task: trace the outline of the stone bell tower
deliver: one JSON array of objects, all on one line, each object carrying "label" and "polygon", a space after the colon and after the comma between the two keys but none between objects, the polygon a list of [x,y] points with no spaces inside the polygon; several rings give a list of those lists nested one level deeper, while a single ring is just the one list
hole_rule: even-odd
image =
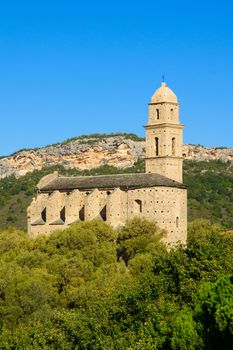
[{"label": "stone bell tower", "polygon": [[184,125],[179,123],[179,104],[176,96],[168,86],[163,82],[152,97],[149,106],[149,114],[148,125],[145,126],[146,132],[146,173],[156,173],[182,183],[182,165],[183,161],[182,154],[182,136]]}]

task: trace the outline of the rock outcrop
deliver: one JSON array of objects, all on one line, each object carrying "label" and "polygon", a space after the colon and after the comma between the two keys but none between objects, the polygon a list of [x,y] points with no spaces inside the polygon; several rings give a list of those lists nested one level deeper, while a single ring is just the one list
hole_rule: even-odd
[{"label": "rock outcrop", "polygon": [[[97,168],[106,165],[122,168],[131,166],[137,161],[145,157],[145,141],[140,139],[129,137],[126,135],[108,136],[106,135],[102,137],[91,137],[79,138],[55,145],[49,146],[43,148],[37,149],[22,150],[11,155],[0,159],[0,179],[14,174],[18,177],[34,170],[39,170],[46,166],[62,165],[66,168],[71,168],[86,169]],[[183,145],[183,156],[187,159],[193,159],[198,161],[205,160],[215,160],[219,159],[223,161],[233,161],[233,148],[223,148],[205,147],[198,145]]]}]

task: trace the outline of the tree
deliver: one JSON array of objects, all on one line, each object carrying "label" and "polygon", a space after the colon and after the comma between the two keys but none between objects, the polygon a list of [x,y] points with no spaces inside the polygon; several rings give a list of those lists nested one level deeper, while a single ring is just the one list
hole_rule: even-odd
[{"label": "tree", "polygon": [[118,243],[117,247],[118,259],[122,258],[127,266],[129,261],[129,260],[133,258],[137,254],[146,252],[160,241],[161,238],[165,235],[165,231],[160,229],[155,222],[149,221],[144,218],[135,217],[135,218],[128,220],[125,225],[119,231],[117,242]]},{"label": "tree", "polygon": [[229,276],[220,277],[215,283],[206,283],[201,286],[195,306],[195,312],[194,317],[199,324],[200,331],[203,340],[205,349],[224,349],[228,350],[232,349],[233,339],[233,275]]}]

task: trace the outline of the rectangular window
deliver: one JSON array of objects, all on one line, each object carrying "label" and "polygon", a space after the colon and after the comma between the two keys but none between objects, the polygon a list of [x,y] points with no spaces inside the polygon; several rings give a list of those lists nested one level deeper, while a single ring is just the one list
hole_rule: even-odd
[{"label": "rectangular window", "polygon": [[85,206],[84,206],[80,209],[79,214],[79,219],[80,221],[84,221],[85,219]]},{"label": "rectangular window", "polygon": [[159,140],[157,136],[155,139],[155,155],[158,156],[159,154]]},{"label": "rectangular window", "polygon": [[105,205],[100,212],[100,216],[104,222],[105,221],[107,220],[107,210],[106,205]]},{"label": "rectangular window", "polygon": [[60,218],[65,224],[66,218],[65,211],[65,207],[64,206],[60,212]]},{"label": "rectangular window", "polygon": [[142,201],[138,199],[136,201],[135,199],[136,209],[136,213],[142,213]]},{"label": "rectangular window", "polygon": [[47,218],[46,208],[44,208],[41,213],[41,217],[42,219],[46,224],[46,216]]}]

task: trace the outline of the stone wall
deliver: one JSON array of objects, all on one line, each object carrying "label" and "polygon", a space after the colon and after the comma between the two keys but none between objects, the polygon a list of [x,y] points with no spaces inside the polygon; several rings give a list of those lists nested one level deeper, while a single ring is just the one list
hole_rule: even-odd
[{"label": "stone wall", "polygon": [[131,218],[136,216],[143,217],[156,221],[161,228],[167,230],[167,235],[164,239],[166,243],[175,244],[178,240],[182,243],[186,243],[187,221],[187,191],[183,189],[167,187],[150,187],[152,188],[134,189],[130,189],[126,192],[118,188],[100,192],[97,188],[93,191],[83,191],[75,190],[71,192],[63,192],[55,191],[50,194],[39,193],[37,197],[33,201],[28,209],[28,230],[30,235],[34,237],[42,234],[47,235],[56,229],[65,229],[72,223],[79,220],[91,220],[97,218],[101,220],[106,221],[115,227],[124,224],[127,218]]},{"label": "stone wall", "polygon": [[[182,177],[183,173],[182,168],[182,163],[183,159],[182,152],[182,131],[183,125],[160,124],[162,125],[154,125],[146,127],[147,143],[146,147],[147,151],[146,158],[146,173],[157,173],[182,183]],[[158,153],[156,156],[155,138],[157,139],[158,145]],[[172,142],[173,138],[175,143],[174,145],[174,149],[173,151]]]}]

